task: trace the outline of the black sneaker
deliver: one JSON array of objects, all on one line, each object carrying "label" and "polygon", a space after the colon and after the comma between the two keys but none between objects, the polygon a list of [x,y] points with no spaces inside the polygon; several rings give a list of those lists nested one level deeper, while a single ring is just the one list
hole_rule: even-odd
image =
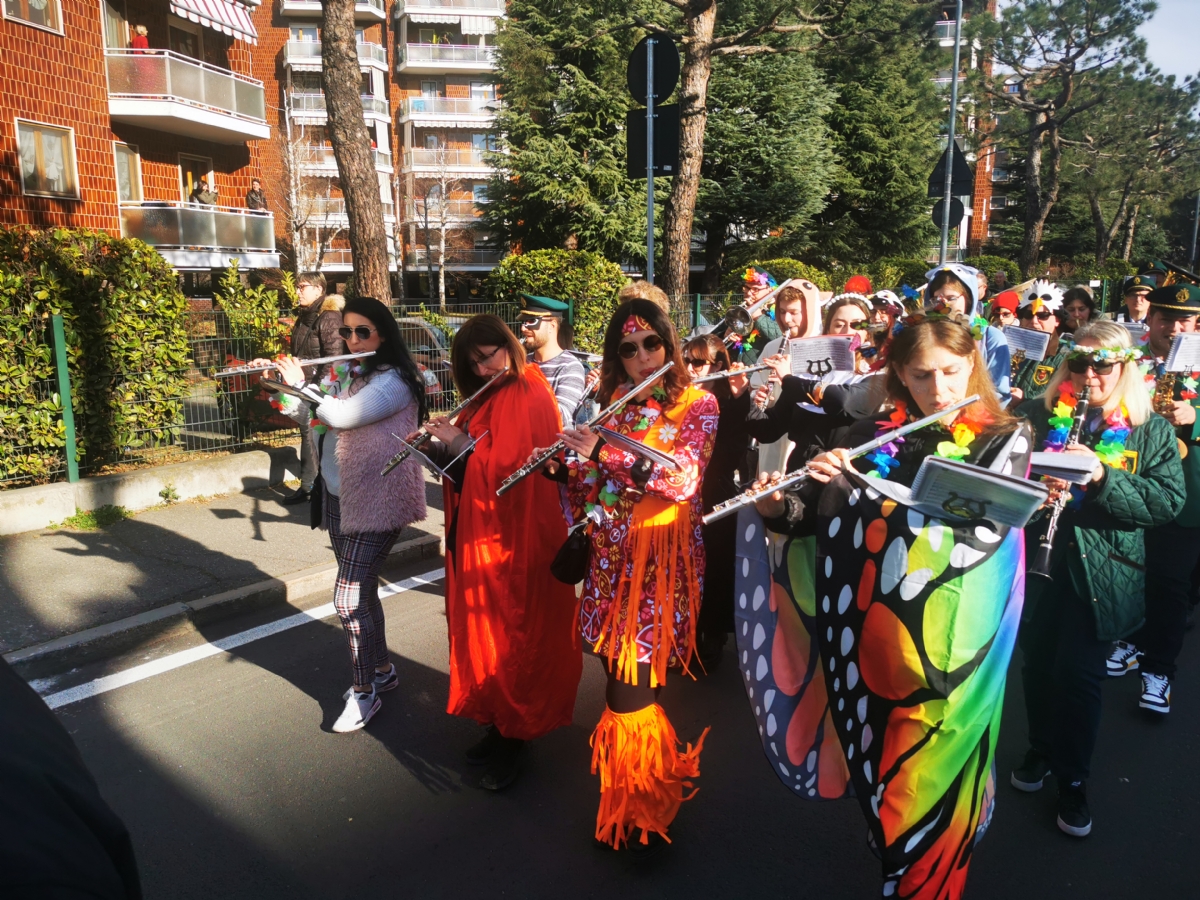
[{"label": "black sneaker", "polygon": [[647,836],[648,842],[644,845],[640,840],[640,836],[631,839],[627,846],[629,857],[636,863],[644,863],[657,857],[669,846],[669,842],[663,836],[656,832],[650,832]]},{"label": "black sneaker", "polygon": [[713,636],[702,632],[697,639],[696,654],[705,673],[710,674],[714,673],[720,665],[724,655],[724,650],[728,636],[725,632]]},{"label": "black sneaker", "polygon": [[285,506],[294,506],[309,501],[310,497],[310,491],[301,488],[279,502]]},{"label": "black sneaker", "polygon": [[1085,837],[1091,833],[1092,821],[1086,797],[1086,782],[1076,781],[1060,786],[1059,792],[1057,826],[1066,834],[1076,837]]},{"label": "black sneaker", "polygon": [[500,743],[492,754],[488,768],[480,779],[479,786],[483,789],[495,792],[501,791],[512,785],[518,778],[520,771],[520,761],[525,742],[521,740],[499,737]]},{"label": "black sneaker", "polygon": [[487,763],[492,757],[503,740],[497,728],[493,725],[488,727],[486,732],[482,739],[465,751],[465,757],[467,762],[472,765],[482,765]]},{"label": "black sneaker", "polygon": [[1051,773],[1049,760],[1048,760],[1032,748],[1027,751],[1023,764],[1011,772],[1010,782],[1013,787],[1024,792],[1036,792],[1043,787],[1045,777]]}]

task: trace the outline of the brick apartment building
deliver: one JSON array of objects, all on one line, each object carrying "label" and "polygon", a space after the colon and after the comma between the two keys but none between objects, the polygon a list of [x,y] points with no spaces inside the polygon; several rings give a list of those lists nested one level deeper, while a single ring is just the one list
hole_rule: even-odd
[{"label": "brick apartment building", "polygon": [[[0,0],[0,70],[5,88],[0,99],[0,224],[92,226],[148,241],[182,272],[208,272],[237,259],[243,270],[279,266],[281,253],[337,279],[351,272],[345,209],[328,136],[320,73],[320,0],[30,0]],[[436,266],[441,229],[446,231],[448,285],[458,296],[469,295],[500,256],[474,226],[490,169],[483,162],[496,102],[492,42],[504,0],[397,0],[389,11],[384,0],[356,3],[364,115],[372,138],[393,268],[408,295],[428,295],[429,248]],[[247,209],[251,179],[262,179],[268,209]],[[200,193],[202,179],[215,196]]]}]

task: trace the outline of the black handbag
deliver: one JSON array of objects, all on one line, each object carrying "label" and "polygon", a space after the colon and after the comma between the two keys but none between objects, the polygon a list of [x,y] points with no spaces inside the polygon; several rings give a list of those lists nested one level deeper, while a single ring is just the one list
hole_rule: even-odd
[{"label": "black handbag", "polygon": [[558,580],[566,584],[575,585],[582,581],[587,573],[591,544],[587,520],[570,528],[567,538],[556,554],[550,565],[551,574]]}]

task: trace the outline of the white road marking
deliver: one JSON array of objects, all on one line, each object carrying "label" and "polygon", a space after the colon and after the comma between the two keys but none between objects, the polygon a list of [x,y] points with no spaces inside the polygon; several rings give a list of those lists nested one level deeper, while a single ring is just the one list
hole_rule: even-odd
[{"label": "white road marking", "polygon": [[[156,660],[64,690],[43,696],[50,709],[55,709],[129,685],[231,650],[238,647],[305,624],[334,616],[336,612],[332,602],[318,607]],[[379,591],[381,600],[416,588],[434,583],[446,577],[444,567],[394,583],[384,582]]]}]

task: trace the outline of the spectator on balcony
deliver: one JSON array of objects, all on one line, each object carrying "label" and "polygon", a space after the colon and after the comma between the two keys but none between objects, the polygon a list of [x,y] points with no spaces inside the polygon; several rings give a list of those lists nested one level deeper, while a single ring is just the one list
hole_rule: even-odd
[{"label": "spectator on balcony", "polygon": [[140,55],[149,49],[148,36],[148,30],[146,26],[140,24],[133,27],[133,33],[130,43],[130,47],[133,52]]},{"label": "spectator on balcony", "polygon": [[188,199],[193,203],[199,205],[213,206],[217,204],[218,200],[218,193],[215,185],[210,189],[206,178],[201,178],[194,188]]},{"label": "spectator on balcony", "polygon": [[247,193],[245,199],[246,208],[253,211],[260,211],[264,212],[268,210],[265,194],[259,179],[253,178],[251,184],[251,188]]}]

